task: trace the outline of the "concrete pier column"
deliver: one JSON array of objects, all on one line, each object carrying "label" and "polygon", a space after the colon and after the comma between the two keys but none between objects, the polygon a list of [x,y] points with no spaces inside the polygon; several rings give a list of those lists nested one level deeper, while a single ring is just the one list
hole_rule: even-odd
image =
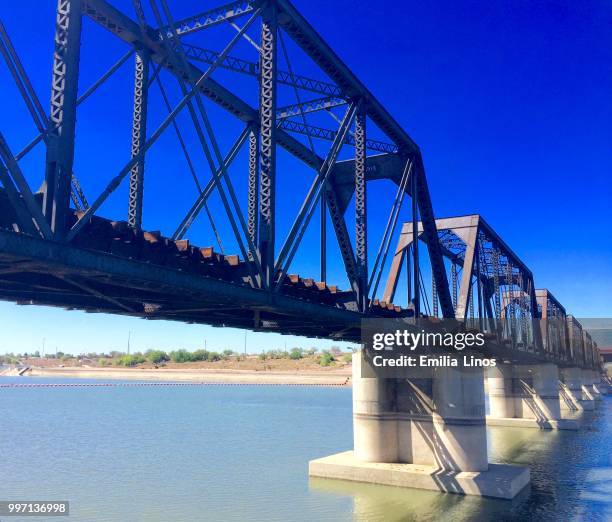
[{"label": "concrete pier column", "polygon": [[595,400],[602,400],[602,395],[600,389],[599,390],[600,377],[598,372],[594,370],[589,370],[590,380],[590,385],[589,387],[592,392],[593,396]]},{"label": "concrete pier column", "polygon": [[418,377],[398,380],[397,389],[397,402],[399,457],[400,462],[430,466],[453,471],[484,471],[488,470],[484,385],[484,374],[482,368],[440,367],[433,369],[420,369]]},{"label": "concrete pier column", "polygon": [[436,455],[445,469],[461,471],[487,471],[488,464],[485,407],[484,372],[483,367],[441,367],[435,369],[433,376],[433,392],[434,408],[433,421],[436,438],[440,443],[436,447]]},{"label": "concrete pier column", "polygon": [[[494,426],[503,426],[548,429],[559,429],[576,430],[579,426],[578,421],[571,419],[563,419],[561,413],[563,401],[568,404],[566,409],[578,410],[580,403],[569,394],[559,388],[559,370],[556,365],[548,363],[532,365],[513,365],[505,364],[487,369],[490,414],[487,418],[487,424]],[[564,397],[563,393],[569,397]]]},{"label": "concrete pier column", "polygon": [[583,400],[587,400],[594,401],[600,399],[595,391],[594,384],[595,383],[594,372],[591,370],[582,369],[582,388]]},{"label": "concrete pier column", "polygon": [[487,378],[490,418],[512,418],[516,417],[514,382],[514,373],[513,366],[509,364],[501,364],[487,369]]},{"label": "concrete pier column", "polygon": [[352,359],[353,411],[354,450],[356,459],[365,462],[398,462],[398,433],[397,420],[394,410],[394,380],[390,379],[370,378],[361,378],[361,353],[354,353]]},{"label": "concrete pier column", "polygon": [[397,400],[396,404],[398,424],[398,454],[399,462],[418,464],[433,466],[437,464],[433,448],[434,433],[433,426],[433,383],[431,370],[419,369],[418,376],[407,379],[400,379],[397,383]]},{"label": "concrete pier column", "polygon": [[532,386],[535,393],[534,398],[536,412],[533,413],[536,417],[540,413],[548,420],[557,420],[561,419],[561,415],[559,391],[559,374],[558,367],[554,364],[541,364],[532,367]]},{"label": "concrete pier column", "polygon": [[595,382],[593,386],[595,390],[599,395],[600,399],[604,395],[608,393],[608,385],[601,373],[595,370]]},{"label": "concrete pier column", "polygon": [[594,410],[594,403],[593,399],[584,393],[582,370],[576,367],[569,367],[563,369],[561,373],[563,382],[565,386],[565,391],[571,400],[577,405],[579,409],[588,410]]}]

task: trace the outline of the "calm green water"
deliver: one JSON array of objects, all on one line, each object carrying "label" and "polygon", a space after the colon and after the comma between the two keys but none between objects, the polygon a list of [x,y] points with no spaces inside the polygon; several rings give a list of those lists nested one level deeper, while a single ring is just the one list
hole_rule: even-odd
[{"label": "calm green water", "polygon": [[70,500],[71,517],[50,520],[132,521],[219,521],[418,520],[612,520],[612,397],[605,399],[595,413],[589,416],[586,428],[579,432],[548,432],[526,429],[490,428],[490,461],[530,465],[532,472],[532,487],[512,502],[326,480],[307,480],[307,461],[352,447],[351,389],[249,386],[191,387],[0,389],[0,500]]}]

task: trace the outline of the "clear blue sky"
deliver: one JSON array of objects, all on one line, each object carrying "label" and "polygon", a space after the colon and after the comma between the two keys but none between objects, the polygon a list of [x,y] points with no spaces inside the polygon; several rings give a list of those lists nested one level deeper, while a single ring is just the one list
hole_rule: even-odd
[{"label": "clear blue sky", "polygon": [[[296,0],[295,5],[406,129],[422,149],[435,212],[439,216],[480,213],[514,249],[534,272],[537,287],[548,287],[571,312],[580,317],[612,317],[612,238],[610,231],[612,144],[612,7],[609,2],[497,1],[371,2]],[[134,349],[200,347],[206,338],[210,347],[243,349],[244,334],[234,330],[88,314],[0,303],[0,352],[39,349],[44,336],[48,350],[83,351],[123,348],[130,330]],[[75,168],[91,200],[129,157],[129,129],[131,105],[131,71],[128,65],[79,110]],[[148,160],[145,210],[144,227],[171,233],[196,194],[170,131],[152,150]],[[44,104],[48,107],[54,1],[33,1],[0,6],[0,13]],[[124,46],[87,19],[84,24],[81,92],[126,50]],[[8,95],[2,97],[3,131],[16,152],[36,133],[2,66],[0,80]],[[279,201],[280,231],[286,230],[312,174],[301,166],[290,162],[281,153],[278,164],[292,175],[279,178],[279,193],[290,194]],[[287,346],[330,346],[329,342],[249,333],[249,351]],[[224,151],[240,128],[213,106],[207,105]],[[317,275],[318,248],[301,249],[295,269],[305,275]],[[119,218],[125,215],[126,189],[124,185],[102,209],[104,216]],[[221,49],[232,34],[230,27],[219,28],[212,42],[204,32],[191,40],[202,46]],[[22,163],[33,186],[41,182],[42,148]],[[200,219],[188,237],[200,245],[213,243],[206,220]],[[212,4],[208,2],[182,2],[174,12],[178,18]],[[314,75],[313,66],[289,45],[296,70]],[[369,214],[372,237],[384,226],[388,210]],[[329,280],[344,286],[340,263],[331,261]],[[151,130],[161,121],[159,96],[151,100],[155,107]],[[247,43],[241,42],[235,54],[254,57]],[[316,217],[305,241],[316,243]],[[391,194],[373,187],[371,201]],[[201,157],[196,163],[202,180],[208,177]],[[240,198],[245,198],[240,172],[235,179]],[[132,13],[131,1],[113,1]],[[218,201],[211,201],[212,209],[223,214]],[[195,148],[195,136],[187,132],[187,141]],[[253,90],[240,94],[251,102]],[[227,238],[228,226],[221,221],[219,225]],[[170,91],[174,102],[179,98],[176,89]],[[369,253],[374,254],[378,246],[372,242]],[[226,250],[236,250],[229,239]],[[218,81],[230,81],[221,73]]]}]

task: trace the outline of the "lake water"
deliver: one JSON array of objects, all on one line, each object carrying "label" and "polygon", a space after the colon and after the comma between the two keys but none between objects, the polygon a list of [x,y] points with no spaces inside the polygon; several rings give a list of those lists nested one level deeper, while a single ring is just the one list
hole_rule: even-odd
[{"label": "lake water", "polygon": [[[0,500],[70,500],[71,516],[52,520],[131,521],[223,521],[228,520],[289,521],[348,520],[386,521],[435,520],[612,520],[612,397],[605,398],[580,432],[561,432],[503,428],[489,428],[490,460],[531,466],[532,486],[512,502],[346,482],[307,479],[308,460],[352,448],[351,388],[334,388],[255,386],[195,386],[191,387],[33,388],[0,388]],[[0,382],[49,382],[49,379],[3,378]]]}]

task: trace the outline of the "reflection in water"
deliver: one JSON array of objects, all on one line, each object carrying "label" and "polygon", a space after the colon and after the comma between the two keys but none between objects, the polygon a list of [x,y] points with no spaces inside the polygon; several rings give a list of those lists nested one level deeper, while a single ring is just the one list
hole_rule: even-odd
[{"label": "reflection in water", "polygon": [[310,486],[312,490],[339,495],[351,496],[353,500],[353,519],[357,521],[400,521],[453,520],[491,520],[506,517],[510,510],[519,511],[530,497],[530,487],[527,488],[511,501],[501,501],[473,496],[467,496],[451,494],[443,494],[431,491],[384,486],[338,480],[310,478]]}]

